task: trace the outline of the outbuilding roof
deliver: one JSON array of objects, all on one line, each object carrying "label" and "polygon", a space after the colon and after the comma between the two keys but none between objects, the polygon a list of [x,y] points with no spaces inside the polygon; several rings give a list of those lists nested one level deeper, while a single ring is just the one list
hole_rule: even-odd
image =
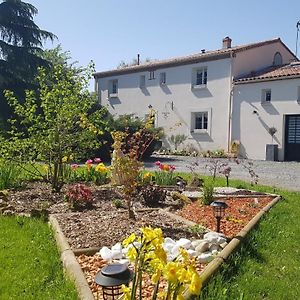
[{"label": "outbuilding roof", "polygon": [[238,84],[255,82],[260,81],[279,80],[281,79],[300,78],[300,61],[296,61],[289,64],[281,66],[274,66],[266,68],[256,72],[251,72],[251,73],[240,78],[235,79],[235,83]]},{"label": "outbuilding roof", "polygon": [[279,38],[243,45],[222,49],[202,52],[182,57],[177,57],[169,59],[158,61],[153,61],[148,63],[121,68],[107,71],[93,73],[95,78],[101,78],[118,75],[138,72],[155,70],[159,68],[164,68],[195,63],[202,62],[227,58],[235,54],[235,53],[262,46],[274,43],[281,42],[288,51],[290,51]]}]

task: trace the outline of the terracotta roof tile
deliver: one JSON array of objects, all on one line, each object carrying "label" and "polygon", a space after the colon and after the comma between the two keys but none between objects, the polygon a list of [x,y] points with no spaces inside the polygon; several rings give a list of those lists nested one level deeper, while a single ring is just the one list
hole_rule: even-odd
[{"label": "terracotta roof tile", "polygon": [[126,67],[124,68],[111,70],[102,72],[98,72],[94,73],[94,78],[100,78],[117,75],[138,72],[152,70],[159,68],[170,67],[180,65],[190,64],[205,61],[220,59],[230,57],[231,53],[239,52],[258,47],[277,42],[281,42],[280,37],[275,39],[253,43],[245,45],[235,46],[230,48],[208,51],[182,57],[179,57],[163,60],[137,65]]},{"label": "terracotta roof tile", "polygon": [[235,83],[247,83],[255,81],[264,81],[280,79],[291,78],[295,78],[300,77],[300,62],[298,61],[297,61],[290,64],[282,66],[272,66],[256,72],[252,72],[249,74],[245,76],[235,79]]}]

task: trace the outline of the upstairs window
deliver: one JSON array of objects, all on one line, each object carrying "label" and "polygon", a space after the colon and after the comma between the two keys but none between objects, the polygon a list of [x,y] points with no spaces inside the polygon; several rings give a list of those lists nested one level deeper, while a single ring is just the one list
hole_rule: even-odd
[{"label": "upstairs window", "polygon": [[282,57],[280,53],[281,52],[276,52],[273,59],[273,64],[274,66],[278,66],[282,65]]},{"label": "upstairs window", "polygon": [[149,80],[154,80],[155,78],[155,72],[154,71],[150,71],[149,74]]},{"label": "upstairs window", "polygon": [[262,97],[261,102],[264,103],[270,103],[271,101],[272,96],[271,93],[271,89],[266,89],[262,90]]},{"label": "upstairs window", "polygon": [[117,97],[118,95],[118,80],[116,79],[112,80],[110,80],[108,84],[108,94],[109,98]]},{"label": "upstairs window", "polygon": [[140,83],[140,88],[145,88],[146,86],[146,76],[145,75],[141,75],[140,77],[140,81],[139,85]]},{"label": "upstairs window", "polygon": [[162,72],[161,74],[160,72],[160,85],[165,85],[166,83],[166,72]]},{"label": "upstairs window", "polygon": [[206,87],[207,83],[207,69],[208,68],[205,67],[201,68],[194,70],[192,82],[192,87],[196,89],[197,88],[201,88]]}]

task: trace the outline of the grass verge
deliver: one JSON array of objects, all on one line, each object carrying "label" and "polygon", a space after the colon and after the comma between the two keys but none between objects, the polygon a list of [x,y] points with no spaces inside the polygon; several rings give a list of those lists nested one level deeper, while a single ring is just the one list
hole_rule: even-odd
[{"label": "grass verge", "polygon": [[77,293],[73,284],[70,280],[65,279],[57,248],[51,230],[48,225],[40,220],[36,219],[21,217],[10,217],[0,216],[0,299],[41,299],[45,300],[60,299],[77,299]]}]

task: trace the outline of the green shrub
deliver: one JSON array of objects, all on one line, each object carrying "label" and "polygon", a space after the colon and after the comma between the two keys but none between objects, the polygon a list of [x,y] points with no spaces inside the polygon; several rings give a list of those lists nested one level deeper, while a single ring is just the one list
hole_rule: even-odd
[{"label": "green shrub", "polygon": [[10,162],[3,162],[1,163],[0,164],[0,190],[1,190],[9,188],[16,187],[20,186],[20,171],[19,167],[15,164]]},{"label": "green shrub", "polygon": [[123,201],[120,199],[113,199],[112,202],[114,206],[118,209],[119,208],[123,208],[124,206]]},{"label": "green shrub", "polygon": [[205,182],[204,186],[203,187],[203,192],[202,203],[205,205],[210,205],[214,200],[213,194],[214,190],[214,186],[212,182],[208,181],[210,182]]}]

